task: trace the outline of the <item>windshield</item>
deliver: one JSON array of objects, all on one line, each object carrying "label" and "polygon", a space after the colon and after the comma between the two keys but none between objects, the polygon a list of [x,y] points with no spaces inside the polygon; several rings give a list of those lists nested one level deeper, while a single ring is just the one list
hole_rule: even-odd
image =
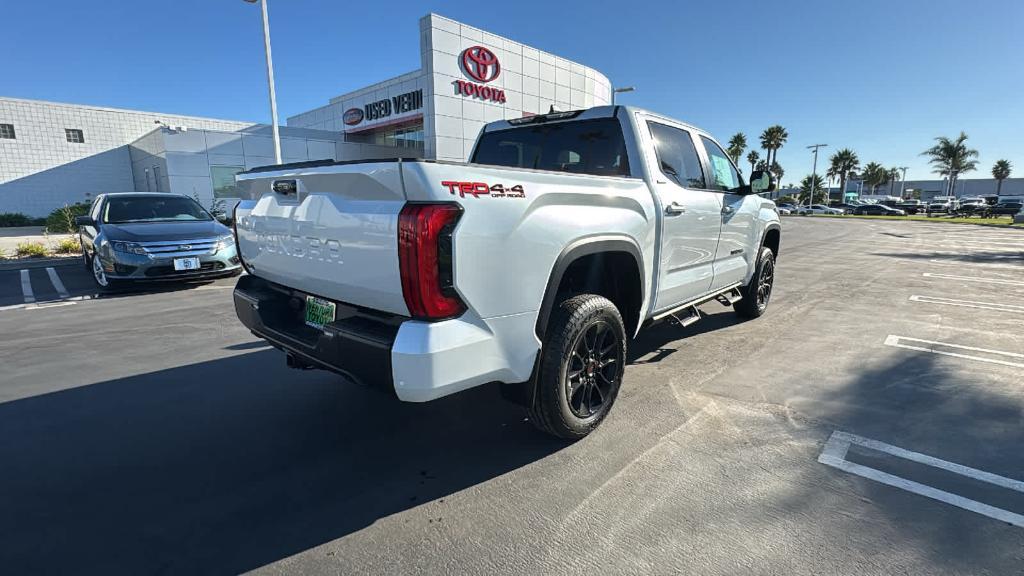
[{"label": "windshield", "polygon": [[103,222],[116,224],[121,223],[178,221],[209,221],[214,218],[194,200],[185,197],[168,195],[167,197],[149,196],[112,197],[108,199],[103,211]]}]

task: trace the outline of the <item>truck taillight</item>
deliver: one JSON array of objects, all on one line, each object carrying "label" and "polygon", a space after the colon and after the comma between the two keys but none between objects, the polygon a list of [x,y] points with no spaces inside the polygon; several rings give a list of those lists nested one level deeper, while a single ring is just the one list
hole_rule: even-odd
[{"label": "truck taillight", "polygon": [[404,298],[410,313],[414,318],[434,320],[457,316],[465,310],[465,305],[454,290],[452,232],[462,213],[460,205],[450,203],[436,204],[407,204],[402,210],[399,217],[398,240],[400,271]]}]

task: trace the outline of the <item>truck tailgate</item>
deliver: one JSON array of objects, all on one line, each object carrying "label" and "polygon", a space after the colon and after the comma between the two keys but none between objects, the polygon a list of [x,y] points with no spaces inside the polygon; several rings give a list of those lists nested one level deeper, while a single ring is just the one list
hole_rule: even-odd
[{"label": "truck tailgate", "polygon": [[235,212],[239,254],[252,273],[268,280],[311,294],[367,308],[403,315],[409,314],[403,296],[399,265],[397,234],[399,214],[406,200],[402,183],[400,161],[390,161],[289,169],[239,174],[237,180],[242,199]]}]

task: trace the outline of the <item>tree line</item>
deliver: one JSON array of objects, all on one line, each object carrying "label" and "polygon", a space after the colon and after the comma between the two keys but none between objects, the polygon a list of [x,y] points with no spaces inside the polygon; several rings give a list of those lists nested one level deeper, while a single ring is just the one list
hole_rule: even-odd
[{"label": "tree line", "polygon": [[[862,166],[857,153],[848,148],[843,148],[830,155],[823,177],[809,174],[800,181],[801,198],[805,200],[813,188],[815,192],[814,202],[818,201],[820,190],[822,201],[826,199],[827,190],[833,181],[838,183],[839,190],[845,193],[848,181],[859,180],[869,187],[873,196],[879,188],[888,184],[889,195],[903,196],[903,189],[896,194],[895,187],[903,173],[900,167],[886,168],[883,164],[871,161]],[[948,189],[952,195],[960,175],[977,170],[978,151],[967,146],[968,135],[962,131],[957,138],[937,137],[934,145],[920,154],[928,157],[934,173],[948,180]],[[779,183],[786,172],[778,161],[778,150],[784,146],[789,136],[787,131],[782,125],[773,125],[763,131],[760,137],[761,148],[766,152],[763,159],[757,149],[751,149],[745,158],[752,172],[756,170],[769,170]],[[739,132],[731,137],[728,143],[727,152],[738,167],[748,144],[746,134]],[[1011,176],[1013,166],[1009,160],[1000,159],[992,166],[991,173],[997,183],[996,194],[1000,194],[1003,181]]]}]

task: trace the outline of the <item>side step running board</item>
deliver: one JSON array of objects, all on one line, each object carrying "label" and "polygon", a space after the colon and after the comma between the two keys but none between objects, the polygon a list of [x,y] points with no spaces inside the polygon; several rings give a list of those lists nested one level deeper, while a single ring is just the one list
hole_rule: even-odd
[{"label": "side step running board", "polygon": [[742,299],[741,287],[739,282],[718,291],[663,311],[656,314],[644,324],[649,325],[670,318],[681,326],[688,326],[699,320],[701,316],[697,306],[712,300],[716,300],[727,307]]},{"label": "side step running board", "polygon": [[728,292],[720,294],[716,298],[718,302],[725,306],[731,306],[737,302],[742,300],[743,296],[739,288],[734,288]]},{"label": "side step running board", "polygon": [[681,327],[686,327],[695,323],[701,319],[700,310],[693,306],[683,311],[679,311],[670,315],[671,320]]}]

